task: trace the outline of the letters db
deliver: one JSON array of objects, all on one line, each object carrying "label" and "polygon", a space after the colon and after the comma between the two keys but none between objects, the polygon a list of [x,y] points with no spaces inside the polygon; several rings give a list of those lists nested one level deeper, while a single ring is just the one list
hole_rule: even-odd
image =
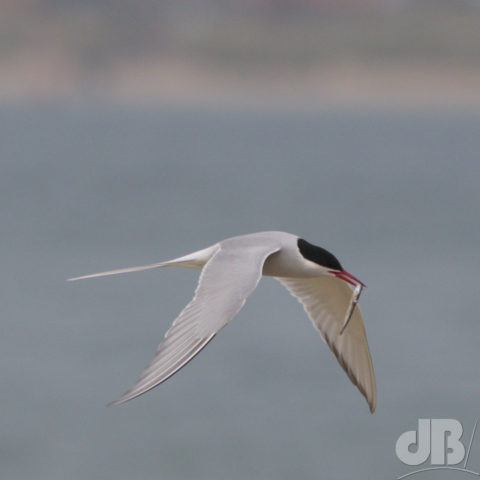
[{"label": "letters db", "polygon": [[418,419],[418,433],[414,430],[403,433],[397,440],[395,449],[398,459],[407,465],[416,466],[426,462],[429,457],[431,465],[455,465],[461,462],[465,456],[465,447],[460,440],[463,432],[462,424],[458,420],[452,419]]}]

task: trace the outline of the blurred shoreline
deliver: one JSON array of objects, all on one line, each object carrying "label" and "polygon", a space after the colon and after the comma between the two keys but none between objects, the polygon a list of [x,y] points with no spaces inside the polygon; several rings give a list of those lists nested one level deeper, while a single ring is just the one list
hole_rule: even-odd
[{"label": "blurred shoreline", "polygon": [[256,107],[317,108],[324,105],[381,108],[443,107],[480,109],[480,8],[453,0],[430,4],[425,0],[394,9],[381,8],[333,11],[319,8],[308,11],[299,9],[282,11],[267,9],[266,3],[249,2],[250,8],[237,6],[237,11],[206,10],[196,6],[185,7],[186,3],[148,2],[139,10],[132,2],[121,1],[113,11],[106,2],[89,3],[65,2],[61,8],[46,0],[28,0],[28,2],[8,2],[0,7],[0,101],[4,103],[89,99],[120,103],[228,106],[233,107]]},{"label": "blurred shoreline", "polygon": [[111,71],[90,77],[76,76],[67,68],[62,68],[62,63],[58,58],[35,58],[42,68],[37,68],[34,79],[28,72],[31,64],[19,62],[6,68],[0,67],[1,87],[0,101],[19,103],[99,99],[116,103],[150,105],[164,104],[239,107],[272,107],[310,109],[324,106],[390,108],[419,108],[428,107],[480,109],[480,68],[452,68],[447,65],[416,65],[394,64],[369,66],[353,62],[305,69],[300,72],[288,68],[262,69],[247,74],[228,69],[213,68],[176,58],[142,62],[126,61],[116,65]]}]

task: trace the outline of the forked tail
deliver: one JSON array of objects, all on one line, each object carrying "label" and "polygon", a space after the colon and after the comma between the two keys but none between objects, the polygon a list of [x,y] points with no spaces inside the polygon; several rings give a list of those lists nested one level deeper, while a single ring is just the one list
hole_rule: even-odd
[{"label": "forked tail", "polygon": [[101,272],[70,278],[69,277],[68,281],[74,281],[84,279],[99,277],[107,276],[125,273],[140,271],[156,268],[164,266],[171,264],[170,262],[164,262],[162,263],[158,263],[147,265],[131,267],[117,269]]},{"label": "forked tail", "polygon": [[101,272],[70,278],[67,281],[73,281],[98,277],[141,271],[167,266],[181,266],[191,268],[202,268],[205,263],[209,260],[218,247],[218,245],[214,245],[205,249],[197,251],[187,255],[163,262],[140,266],[130,267],[117,269]]}]

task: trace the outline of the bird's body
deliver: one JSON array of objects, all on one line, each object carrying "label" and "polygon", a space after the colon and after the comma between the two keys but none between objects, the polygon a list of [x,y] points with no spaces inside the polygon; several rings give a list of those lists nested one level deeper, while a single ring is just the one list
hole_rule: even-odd
[{"label": "bird's body", "polygon": [[354,307],[360,293],[353,294],[347,283],[361,288],[362,283],[342,268],[338,260],[330,253],[322,248],[313,245],[295,235],[283,232],[260,232],[226,239],[209,247],[169,261],[150,265],[116,270],[78,277],[73,280],[137,271],[166,266],[180,266],[202,269],[195,296],[179,315],[165,335],[152,361],[143,372],[136,384],[113,404],[123,403],[153,388],[174,374],[198,353],[215,335],[221,328],[239,312],[248,297],[256,287],[262,275],[275,277],[302,303],[314,326],[331,349],[348,376],[366,398],[372,412],[375,408],[376,394],[374,374],[360,310]]},{"label": "bird's body", "polygon": [[281,277],[315,277],[325,273],[325,267],[311,261],[306,260],[301,254],[298,248],[298,237],[289,233],[281,232],[258,232],[258,233],[243,235],[230,238],[217,243],[209,247],[171,261],[178,265],[193,268],[203,268],[207,262],[214,254],[218,248],[234,251],[245,251],[249,250],[267,248],[271,245],[276,245],[279,250],[266,258],[263,264],[262,275],[266,276]]}]

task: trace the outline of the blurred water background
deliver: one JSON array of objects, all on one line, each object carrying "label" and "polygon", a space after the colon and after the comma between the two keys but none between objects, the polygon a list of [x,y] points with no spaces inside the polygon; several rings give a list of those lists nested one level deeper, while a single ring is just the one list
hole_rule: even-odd
[{"label": "blurred water background", "polygon": [[[403,431],[416,429],[417,418],[457,418],[464,423],[466,444],[479,410],[478,288],[480,110],[478,106],[479,12],[476,2],[275,2],[141,2],[30,1],[2,2],[0,14],[0,223],[2,323],[1,352],[0,474],[2,479],[292,479],[396,478],[410,470],[395,457],[395,441]],[[300,305],[275,280],[264,278],[236,319],[188,366],[163,385],[133,402],[107,410],[103,405],[132,385],[173,319],[194,293],[197,271],[169,269],[69,284],[65,278],[105,269],[160,261],[192,251],[233,235],[271,229],[293,232],[334,252],[345,266],[369,286],[360,299],[377,378],[378,404],[374,416],[310,324]],[[475,439],[468,467],[480,471],[480,439]],[[435,472],[422,478],[462,478]]]}]

